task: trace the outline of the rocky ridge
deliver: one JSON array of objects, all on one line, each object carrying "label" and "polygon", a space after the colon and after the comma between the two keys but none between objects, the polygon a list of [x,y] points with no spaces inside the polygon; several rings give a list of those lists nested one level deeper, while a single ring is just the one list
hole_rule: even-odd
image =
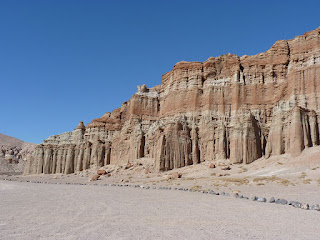
[{"label": "rocky ridge", "polygon": [[94,120],[86,126],[81,122],[74,131],[52,136],[36,147],[35,152],[29,157],[24,174],[57,173],[71,173],[110,164],[124,164],[143,157],[153,159],[156,170],[164,171],[206,161],[214,161],[226,159],[235,164],[248,164],[263,156],[267,157],[288,153],[297,156],[306,148],[319,145],[319,114],[320,58],[320,27],[294,39],[277,41],[268,51],[252,56],[223,55],[215,58],[211,57],[204,62],[178,62],[171,71],[163,75],[161,85],[148,89],[146,85],[138,86],[137,92],[119,108]]},{"label": "rocky ridge", "polygon": [[24,167],[28,157],[31,155],[36,145],[36,144],[24,142],[21,140],[5,135],[0,133],[0,173],[3,172],[23,172]]}]

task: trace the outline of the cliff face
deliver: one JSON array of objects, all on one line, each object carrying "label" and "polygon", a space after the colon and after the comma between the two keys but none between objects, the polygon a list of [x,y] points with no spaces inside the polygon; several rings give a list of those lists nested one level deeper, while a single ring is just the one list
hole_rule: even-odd
[{"label": "cliff face", "polygon": [[252,56],[239,57],[231,54],[209,59],[204,62],[178,62],[171,71],[163,75],[161,84],[149,89],[144,85],[138,86],[138,90],[128,102],[123,103],[121,107],[94,120],[85,127],[81,122],[74,131],[50,137],[41,144],[37,146],[25,169],[25,174],[42,173],[71,173],[94,167],[110,164],[123,164],[141,157],[153,158],[158,170],[167,170],[210,160],[229,159],[234,163],[248,164],[261,157],[290,153],[297,156],[305,148],[319,145],[320,63],[320,28],[288,41],[284,40],[278,41],[268,51]]}]

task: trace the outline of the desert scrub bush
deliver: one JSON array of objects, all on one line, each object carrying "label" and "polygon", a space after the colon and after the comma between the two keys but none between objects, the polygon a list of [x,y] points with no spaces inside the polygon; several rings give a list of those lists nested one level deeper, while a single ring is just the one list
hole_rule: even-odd
[{"label": "desert scrub bush", "polygon": [[243,173],[248,171],[248,169],[242,166],[241,165],[239,172],[237,173]]},{"label": "desert scrub bush", "polygon": [[310,179],[304,179],[303,182],[305,184],[310,184],[312,180]]},{"label": "desert scrub bush", "polygon": [[221,180],[227,183],[232,183],[239,186],[241,185],[245,185],[249,183],[249,180],[246,178],[225,178],[221,179]]},{"label": "desert scrub bush", "polygon": [[197,185],[195,185],[191,187],[190,190],[193,191],[200,191],[202,187],[203,186]]},{"label": "desert scrub bush", "polygon": [[304,172],[303,171],[299,177],[301,179],[306,177],[308,175]]},{"label": "desert scrub bush", "polygon": [[283,179],[279,180],[279,183],[285,186],[288,186],[290,183],[291,182],[287,179]]},{"label": "desert scrub bush", "polygon": [[213,187],[218,187],[222,186],[218,183],[215,182],[210,185]]},{"label": "desert scrub bush", "polygon": [[247,172],[249,170],[247,168],[243,167],[241,167],[243,172]]},{"label": "desert scrub bush", "polygon": [[274,175],[272,176],[267,176],[257,177],[253,179],[253,182],[260,182],[265,181],[269,183],[270,182],[274,182],[282,179]]},{"label": "desert scrub bush", "polygon": [[253,182],[257,183],[264,182],[268,183],[272,182],[276,182],[281,184],[287,186],[291,183],[290,182],[288,179],[283,179],[278,177],[274,175],[272,176],[268,176],[258,177],[253,179]]}]

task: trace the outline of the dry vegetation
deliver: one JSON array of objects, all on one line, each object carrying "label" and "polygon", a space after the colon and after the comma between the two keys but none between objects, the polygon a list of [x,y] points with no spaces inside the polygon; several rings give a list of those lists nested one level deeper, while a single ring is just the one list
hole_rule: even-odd
[{"label": "dry vegetation", "polygon": [[310,184],[312,180],[310,179],[304,179],[303,182],[305,184]]},{"label": "dry vegetation", "polygon": [[301,179],[302,179],[306,177],[307,175],[304,171],[303,173],[302,171],[301,176],[298,177]]},{"label": "dry vegetation", "polygon": [[273,183],[275,182],[285,186],[288,186],[291,182],[287,179],[280,178],[274,175],[272,176],[268,176],[258,177],[253,179],[253,182],[257,183],[257,185],[264,185],[261,183],[265,182],[263,183]]},{"label": "dry vegetation", "polygon": [[246,178],[224,178],[220,180],[226,183],[231,183],[239,186],[241,185],[245,185],[249,184],[249,180]]}]

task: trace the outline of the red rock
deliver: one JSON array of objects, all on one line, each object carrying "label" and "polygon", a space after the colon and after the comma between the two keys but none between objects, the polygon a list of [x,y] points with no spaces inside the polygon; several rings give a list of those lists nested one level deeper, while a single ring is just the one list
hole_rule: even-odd
[{"label": "red rock", "polygon": [[91,179],[92,181],[96,181],[100,179],[100,175],[94,175]]},{"label": "red rock", "polygon": [[319,145],[320,119],[320,40],[320,28],[293,39],[277,41],[268,51],[252,56],[239,56],[228,54],[216,58],[211,57],[203,62],[179,62],[168,72],[163,75],[161,84],[150,89],[143,85],[138,87],[137,91],[129,101],[123,103],[121,107],[94,120],[85,127],[82,123],[72,132],[50,137],[41,144],[37,146],[25,169],[25,174],[44,173],[69,173],[81,171],[94,166],[100,167],[109,164],[122,165],[143,157],[153,159],[156,170],[165,171],[198,163],[225,159],[234,164],[242,163],[248,164],[263,156],[267,157],[288,153],[294,156],[299,155],[303,149]]},{"label": "red rock", "polygon": [[216,167],[215,164],[211,163],[209,166],[209,168],[215,168]]},{"label": "red rock", "polygon": [[177,172],[173,172],[172,174],[172,178],[175,179],[181,178],[182,174],[181,174]]},{"label": "red rock", "polygon": [[103,170],[98,170],[97,173],[99,175],[106,175],[107,174],[106,170],[102,169]]}]

